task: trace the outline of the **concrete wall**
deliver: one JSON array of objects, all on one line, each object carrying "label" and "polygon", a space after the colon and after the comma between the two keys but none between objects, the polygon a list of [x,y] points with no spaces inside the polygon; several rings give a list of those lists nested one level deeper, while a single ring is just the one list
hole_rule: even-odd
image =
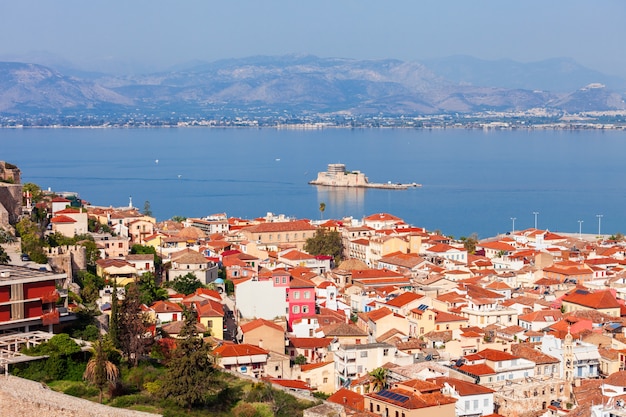
[{"label": "concrete wall", "polygon": [[261,318],[272,320],[277,317],[282,317],[286,316],[286,307],[287,307],[285,287],[274,287],[272,281],[252,281],[251,280],[238,284],[235,289],[236,306],[242,318],[248,319]]},{"label": "concrete wall", "polygon": [[29,417],[33,416],[42,417],[157,417],[161,415],[110,407],[60,393],[51,390],[40,383],[11,376],[0,376],[0,414],[5,417]]}]

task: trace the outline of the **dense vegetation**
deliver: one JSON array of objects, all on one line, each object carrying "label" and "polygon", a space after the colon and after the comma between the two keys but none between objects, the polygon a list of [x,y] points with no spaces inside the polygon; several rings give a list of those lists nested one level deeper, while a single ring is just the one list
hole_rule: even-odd
[{"label": "dense vegetation", "polygon": [[35,356],[46,355],[43,359],[13,365],[11,370],[14,375],[43,382],[52,388],[66,394],[104,403],[112,406],[162,414],[169,417],[178,416],[280,416],[288,417],[302,415],[302,410],[316,404],[318,400],[302,401],[285,392],[272,388],[269,383],[245,380],[219,370],[211,353],[211,347],[195,331],[195,311],[186,311],[184,328],[179,341],[173,345],[170,339],[162,338],[152,343],[150,351],[125,353],[128,347],[117,350],[109,337],[99,335],[90,349],[77,343],[64,333],[56,335],[46,342],[22,352]]}]

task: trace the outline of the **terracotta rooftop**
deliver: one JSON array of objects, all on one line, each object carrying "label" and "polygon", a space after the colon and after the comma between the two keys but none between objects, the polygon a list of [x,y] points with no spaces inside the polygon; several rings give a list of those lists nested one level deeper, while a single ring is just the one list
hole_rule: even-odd
[{"label": "terracotta rooftop", "polygon": [[257,346],[249,344],[234,344],[224,343],[223,345],[219,346],[213,350],[214,354],[220,357],[233,357],[255,355],[266,355],[270,353],[268,351]]},{"label": "terracotta rooftop", "polygon": [[355,410],[364,411],[364,396],[348,389],[342,387],[328,398],[327,397],[327,401],[335,403]]},{"label": "terracotta rooftop", "polygon": [[571,303],[595,309],[600,309],[619,308],[620,306],[611,290],[604,290],[593,292],[586,291],[586,290],[577,289],[563,297],[562,301]]},{"label": "terracotta rooftop", "polygon": [[246,333],[263,326],[267,327],[283,332],[286,330],[283,327],[273,322],[260,318],[241,325],[241,329],[243,333]]},{"label": "terracotta rooftop", "polygon": [[436,407],[447,404],[452,404],[456,402],[456,399],[437,392],[428,394],[415,393],[401,389],[390,389],[379,391],[381,392],[367,394],[366,396],[382,402],[395,405],[407,409],[420,409],[432,407]]},{"label": "terracotta rooftop", "polygon": [[438,378],[428,379],[441,386],[447,384],[454,388],[458,392],[460,396],[468,396],[486,394],[494,393],[495,391],[491,389],[481,385],[461,380],[455,378],[445,377],[436,377]]}]

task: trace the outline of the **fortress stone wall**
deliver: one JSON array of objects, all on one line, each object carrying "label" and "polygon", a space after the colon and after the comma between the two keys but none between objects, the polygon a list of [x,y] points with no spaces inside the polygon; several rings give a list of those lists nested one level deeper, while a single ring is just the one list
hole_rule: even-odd
[{"label": "fortress stone wall", "polygon": [[34,416],[41,417],[159,417],[160,415],[111,407],[59,393],[51,390],[40,383],[11,376],[0,376],[0,414],[4,417],[30,417]]},{"label": "fortress stone wall", "polygon": [[48,247],[44,248],[45,253],[53,270],[58,271],[62,271],[67,274],[69,280],[71,283],[78,270],[85,270],[87,266],[86,251],[85,247],[80,245],[72,245],[70,246]]},{"label": "fortress stone wall", "polygon": [[12,184],[0,182],[0,226],[13,225],[17,223],[22,212],[22,184]]},{"label": "fortress stone wall", "polygon": [[18,167],[4,161],[0,161],[0,227],[9,228],[6,226],[16,224],[21,214],[22,192],[21,177],[21,173]]}]

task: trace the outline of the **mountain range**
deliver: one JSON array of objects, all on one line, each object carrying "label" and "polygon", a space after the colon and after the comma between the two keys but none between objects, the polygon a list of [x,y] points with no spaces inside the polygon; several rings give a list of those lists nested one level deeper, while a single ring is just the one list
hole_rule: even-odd
[{"label": "mountain range", "polygon": [[556,112],[611,111],[626,109],[626,80],[588,69],[569,59],[561,58],[532,63],[521,63],[509,60],[487,61],[465,56],[418,62],[408,62],[397,60],[360,60],[294,55],[280,56],[262,56],[196,63],[156,73],[127,75],[96,73],[83,73],[71,68],[56,68],[32,63],[0,62],[0,115],[7,117],[38,115],[120,114],[124,113],[164,115],[174,112],[192,117],[217,117],[230,110],[259,115],[273,115],[287,113],[298,115],[341,115],[345,116],[380,115],[390,116],[448,114],[454,113],[471,114],[490,111],[503,112],[520,112],[532,109],[543,109]]}]

